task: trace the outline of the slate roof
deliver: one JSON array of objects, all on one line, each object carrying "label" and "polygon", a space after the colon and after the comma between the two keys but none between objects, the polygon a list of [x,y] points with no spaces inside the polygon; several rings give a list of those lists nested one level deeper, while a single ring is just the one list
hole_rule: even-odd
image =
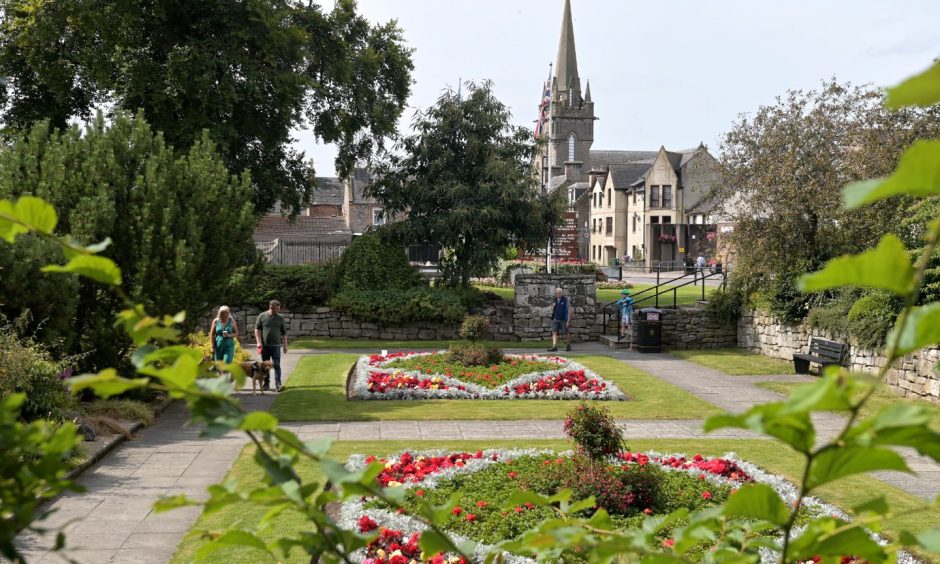
[{"label": "slate roof", "polygon": [[551,191],[557,188],[565,182],[566,178],[564,175],[561,175],[552,177],[549,181],[548,190]]},{"label": "slate roof", "polygon": [[656,157],[659,151],[626,151],[604,150],[591,150],[590,153],[592,169],[603,170],[614,164],[625,164],[633,162],[647,161],[652,164]]},{"label": "slate roof", "polygon": [[299,216],[292,221],[282,215],[266,215],[260,219],[255,229],[253,237],[255,241],[270,241],[276,239],[328,241],[347,240],[352,236],[343,217],[317,217]]},{"label": "slate roof", "polygon": [[312,199],[314,204],[343,205],[344,201],[344,188],[343,184],[338,178],[332,177],[315,177],[316,187],[313,193]]},{"label": "slate roof", "polygon": [[610,172],[613,178],[614,188],[619,190],[628,188],[633,185],[636,181],[644,177],[654,161],[651,159],[647,161],[641,161],[624,164],[615,164],[610,166]]}]

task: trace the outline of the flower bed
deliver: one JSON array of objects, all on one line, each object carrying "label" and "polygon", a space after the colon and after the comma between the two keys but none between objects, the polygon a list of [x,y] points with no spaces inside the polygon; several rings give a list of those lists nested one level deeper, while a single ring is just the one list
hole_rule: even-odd
[{"label": "flower bed", "polygon": [[432,353],[393,353],[385,356],[375,355],[360,357],[352,374],[351,397],[362,399],[558,399],[624,400],[628,398],[616,385],[578,363],[562,357],[527,355],[506,355],[503,363],[486,367],[465,367],[447,362],[446,352]]},{"label": "flower bed", "polygon": [[[574,500],[594,496],[598,506],[607,509],[616,528],[640,527],[649,516],[666,514],[679,508],[696,510],[723,503],[736,488],[751,482],[767,483],[777,491],[785,503],[792,503],[799,494],[793,485],[729,454],[719,458],[625,452],[609,458],[605,464],[592,465],[584,458],[569,452],[560,453],[528,449],[467,452],[405,452],[387,459],[354,455],[346,466],[355,471],[375,461],[386,466],[378,478],[385,486],[405,488],[404,510],[392,511],[378,501],[364,498],[342,504],[339,517],[341,526],[376,535],[366,548],[354,554],[354,561],[375,564],[418,561],[439,563],[460,561],[448,554],[422,555],[415,549],[425,526],[408,514],[422,504],[443,505],[453,498],[457,501],[444,528],[457,544],[470,540],[478,545],[471,561],[481,562],[496,543],[515,538],[554,515],[553,509],[528,503],[508,503],[512,491],[527,490],[550,496],[563,488],[572,489]],[[815,498],[806,498],[797,523],[822,514],[849,519],[842,511]],[[671,526],[661,530],[657,543],[667,554],[672,546]],[[530,558],[506,553],[504,562],[534,562]],[[908,555],[899,553],[899,562],[913,562]],[[576,554],[565,554],[565,560],[579,560]],[[772,550],[761,555],[773,561]]]}]

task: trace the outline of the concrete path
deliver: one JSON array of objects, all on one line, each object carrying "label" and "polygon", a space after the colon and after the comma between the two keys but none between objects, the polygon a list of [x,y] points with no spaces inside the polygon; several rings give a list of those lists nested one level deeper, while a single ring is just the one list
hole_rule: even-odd
[{"label": "concrete path", "polygon": [[[66,493],[52,503],[55,513],[45,523],[46,528],[64,526],[68,549],[65,554],[71,560],[88,564],[117,563],[164,563],[169,561],[181,539],[192,527],[201,512],[199,507],[182,508],[159,514],[153,513],[152,506],[163,495],[185,494],[198,499],[207,499],[206,487],[222,480],[246,442],[244,435],[235,432],[218,439],[200,438],[198,428],[187,425],[188,412],[182,402],[175,402],[158,419],[154,425],[143,430],[137,439],[126,441],[76,481],[88,490],[84,493]],[[60,563],[68,560],[48,551],[55,539],[26,533],[18,538],[18,545],[24,550],[30,563]],[[249,386],[238,394],[246,408],[253,410],[268,409],[276,394],[252,395]],[[292,352],[282,357],[282,370],[286,381],[302,355]]]},{"label": "concrete path", "polygon": [[[186,409],[178,402],[165,412],[154,426],[144,430],[138,439],[123,444],[77,481],[89,490],[82,494],[65,494],[52,504],[57,511],[47,523],[51,527],[65,524],[68,546],[67,556],[74,561],[94,563],[168,562],[182,537],[189,531],[200,514],[199,508],[178,509],[158,515],[150,508],[161,495],[181,493],[204,499],[206,486],[221,481],[245,444],[245,437],[234,433],[219,439],[201,439],[196,428],[186,426]],[[285,423],[303,439],[328,437],[339,440],[443,440],[548,439],[563,438],[562,421],[397,421]],[[741,412],[758,403],[780,400],[780,395],[753,385],[763,380],[812,382],[812,378],[788,375],[764,377],[731,376],[667,355],[633,353],[593,343],[576,345],[574,353],[609,355],[732,412]],[[713,439],[757,438],[747,431],[728,429],[706,435],[702,431],[702,420],[621,420],[628,437],[640,438]],[[940,466],[927,459],[904,451],[915,477],[893,472],[876,473],[875,477],[913,494],[932,499],[940,493]],[[25,534],[18,539],[30,562],[66,562],[48,549],[52,540]],[[814,419],[821,438],[830,437],[844,427],[844,417],[822,413]],[[302,355],[354,351],[293,351],[282,359],[286,381]],[[250,409],[268,409],[274,395],[255,396],[242,392],[243,403]],[[513,352],[534,353],[539,349],[507,349]]]}]

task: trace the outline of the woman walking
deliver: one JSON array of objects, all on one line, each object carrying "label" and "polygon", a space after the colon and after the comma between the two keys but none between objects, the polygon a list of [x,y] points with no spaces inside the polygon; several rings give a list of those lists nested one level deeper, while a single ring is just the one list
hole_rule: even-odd
[{"label": "woman walking", "polygon": [[238,334],[238,328],[237,323],[231,315],[229,307],[224,305],[219,308],[218,315],[212,322],[209,335],[213,353],[213,361],[221,361],[228,364],[232,363],[234,359],[235,349],[235,340]]}]

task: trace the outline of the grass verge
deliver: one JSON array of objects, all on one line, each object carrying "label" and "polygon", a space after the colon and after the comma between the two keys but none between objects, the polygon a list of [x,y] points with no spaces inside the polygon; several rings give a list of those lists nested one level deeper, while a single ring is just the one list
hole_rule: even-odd
[{"label": "grass verge", "polygon": [[[383,350],[396,351],[408,351],[422,349],[447,349],[453,343],[464,341],[454,340],[401,341],[381,340],[347,339],[329,338],[298,338],[290,340],[290,347],[294,349],[365,349],[377,351]],[[484,345],[508,349],[543,349],[551,346],[551,340],[541,341],[511,342],[505,341],[481,341]]]},{"label": "grass verge", "polygon": [[[288,381],[286,388],[276,399],[270,411],[283,421],[356,421],[379,420],[459,420],[470,419],[493,420],[562,419],[576,402],[555,400],[370,400],[347,401],[345,379],[358,355],[336,353],[309,356],[302,359]],[[609,408],[614,417],[624,419],[668,419],[701,418],[721,412],[718,408],[691,394],[612,358],[599,356],[579,356],[577,360],[619,386],[633,400],[597,402]]]},{"label": "grass verge", "polygon": [[729,375],[764,375],[795,374],[792,362],[772,358],[742,349],[732,348],[727,349],[683,350],[669,351],[672,355],[722,372]]},{"label": "grass verge", "polygon": [[[927,401],[901,397],[887,389],[881,388],[874,392],[860,412],[860,419],[864,420],[876,415],[878,411],[893,403],[902,402],[909,402],[925,406],[932,414],[930,427],[940,433],[940,405]],[[789,396],[795,387],[801,384],[790,382],[759,382],[755,385],[784,395]]]},{"label": "grass verge", "polygon": [[[732,451],[739,457],[793,481],[799,479],[801,462],[786,446],[766,440],[695,440],[662,439],[628,441],[631,449],[641,451],[652,450],[716,456]],[[333,457],[344,461],[352,453],[386,455],[406,449],[440,449],[474,451],[478,449],[508,447],[523,447],[567,450],[571,445],[565,441],[531,440],[527,441],[346,441],[334,443],[330,453]],[[817,492],[817,496],[844,509],[848,509],[881,495],[890,500],[892,511],[902,512],[926,506],[926,501],[865,475],[856,475],[826,485]],[[238,502],[212,514],[201,516],[193,528],[181,541],[171,563],[180,564],[193,561],[196,553],[205,541],[199,531],[217,531],[232,527],[252,530],[264,514],[265,509]],[[899,530],[922,531],[940,520],[940,510],[933,509],[889,520],[883,534],[895,539]],[[275,522],[259,535],[268,542],[309,530],[306,521],[296,512],[289,511],[280,515]],[[248,484],[257,484],[262,472],[253,459],[254,447],[248,446],[238,457],[227,477],[244,487]],[[252,548],[232,547],[213,553],[205,562],[224,564],[245,564],[266,561],[260,552]],[[312,463],[301,463],[298,469],[304,480],[324,481],[322,473]],[[295,550],[288,554],[279,553],[283,562],[300,564],[309,562],[309,558]],[[937,562],[927,557],[920,555],[926,562]]]}]

